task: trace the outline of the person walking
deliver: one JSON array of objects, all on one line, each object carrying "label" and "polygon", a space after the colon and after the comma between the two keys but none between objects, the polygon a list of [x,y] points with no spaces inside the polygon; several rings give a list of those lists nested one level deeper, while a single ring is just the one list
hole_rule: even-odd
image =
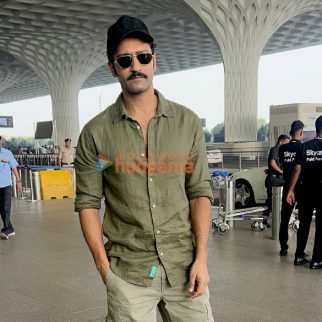
[{"label": "person walking", "polygon": [[3,222],[3,227],[0,234],[1,239],[7,240],[11,237],[15,235],[15,230],[11,222],[11,209],[12,187],[12,180],[11,171],[15,175],[17,184],[17,188],[19,192],[22,192],[22,185],[17,167],[18,164],[13,155],[11,151],[2,147],[2,142],[3,138],[0,135],[0,208],[1,218]]},{"label": "person walking", "polygon": [[[299,266],[310,262],[310,269],[322,269],[322,115],[317,118],[315,123],[316,131],[316,138],[304,143],[301,152],[297,158],[295,168],[294,168],[287,197],[287,201],[291,206],[296,200],[295,187],[300,177],[302,181],[299,214],[299,228],[297,234],[297,245],[294,262],[294,265]],[[308,257],[308,253],[305,252],[311,224],[314,209],[316,210],[315,219],[316,228],[314,242],[312,261]]]},{"label": "person walking", "polygon": [[[107,31],[107,45],[108,65],[112,74],[120,83],[122,91],[116,102],[84,126],[78,142],[75,163],[77,187],[75,209],[79,214],[83,234],[93,256],[97,269],[106,285],[108,309],[107,321],[156,322],[156,311],[158,307],[164,321],[188,322],[201,321],[213,321],[209,300],[207,258],[207,247],[211,217],[211,206],[212,194],[206,155],[204,136],[200,120],[197,115],[187,108],[164,98],[162,94],[153,87],[153,77],[157,64],[154,40],[143,21],[129,16],[122,16]],[[99,214],[102,196],[105,197],[105,212],[102,231]],[[103,233],[108,240],[104,248]]]},{"label": "person walking", "polygon": [[[294,208],[294,205],[290,205],[286,200],[292,174],[295,164],[297,156],[301,153],[301,142],[303,138],[303,131],[304,125],[302,121],[298,120],[292,122],[290,132],[291,137],[291,141],[288,143],[280,146],[279,151],[279,160],[281,167],[283,171],[283,178],[284,182],[283,187],[282,203],[281,214],[281,220],[279,233],[280,251],[280,256],[286,256],[288,252],[288,229],[290,218]],[[300,187],[300,181],[298,181],[295,190],[296,198],[299,205]]]}]

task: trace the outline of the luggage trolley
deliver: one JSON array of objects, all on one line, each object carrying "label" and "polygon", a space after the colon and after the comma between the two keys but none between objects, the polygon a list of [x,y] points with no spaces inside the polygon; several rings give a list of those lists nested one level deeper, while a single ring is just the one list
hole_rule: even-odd
[{"label": "luggage trolley", "polygon": [[289,223],[289,229],[290,227],[293,231],[297,232],[299,227],[299,226],[298,209],[296,203],[295,205],[292,212]]},{"label": "luggage trolley", "polygon": [[[300,222],[299,223],[298,211],[297,204],[295,204],[294,208],[291,215],[289,223],[289,228],[296,232],[298,231]],[[315,217],[316,211],[316,209],[314,209],[312,219],[316,218]]]},{"label": "luggage trolley", "polygon": [[[263,224],[263,221],[266,217],[257,214],[260,212],[262,212],[268,208],[265,206],[253,207],[241,209],[234,209],[235,205],[235,196],[234,181],[229,179],[230,174],[227,172],[219,171],[212,172],[211,180],[213,192],[218,192],[219,205],[218,206],[218,217],[212,220],[212,228],[218,232],[219,234],[223,234],[230,229],[230,224],[234,221],[254,221],[251,225],[251,229],[255,231],[266,231],[267,229],[266,225]],[[216,208],[213,205],[212,208]]]}]

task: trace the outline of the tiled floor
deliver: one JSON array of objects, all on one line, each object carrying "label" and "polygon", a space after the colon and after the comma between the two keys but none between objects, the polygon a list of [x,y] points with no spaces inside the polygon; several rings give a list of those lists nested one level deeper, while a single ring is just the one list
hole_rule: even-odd
[{"label": "tiled floor", "polygon": [[[90,254],[82,236],[77,215],[73,211],[73,200],[55,200],[32,203],[14,199],[12,213],[17,235],[7,241],[0,240],[0,322],[37,321],[103,321],[106,310],[105,287],[97,274]],[[212,233],[209,242],[209,269],[211,277],[210,292],[215,321],[225,322],[232,321],[240,322],[261,321],[296,321],[300,322],[322,321],[322,270],[313,271],[306,267],[294,267],[293,262],[296,234],[290,230],[290,250],[288,256],[281,258],[278,254],[279,249],[278,242],[271,239],[271,229],[263,233],[250,231],[248,223],[238,222],[235,227],[224,235]],[[307,250],[312,251],[312,238],[315,234],[313,225]]]}]

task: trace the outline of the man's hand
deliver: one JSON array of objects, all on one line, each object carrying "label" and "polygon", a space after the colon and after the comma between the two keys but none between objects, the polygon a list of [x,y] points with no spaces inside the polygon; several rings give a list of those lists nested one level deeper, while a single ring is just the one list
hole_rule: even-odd
[{"label": "man's hand", "polygon": [[195,260],[192,265],[190,270],[189,283],[189,294],[190,298],[195,298],[203,294],[209,282],[209,276],[207,266],[208,242],[208,238],[210,229],[211,215],[211,207],[210,200],[206,197],[199,197],[194,199],[190,200],[190,214],[192,226],[193,233],[195,238],[196,250]]},{"label": "man's hand", "polygon": [[288,204],[293,205],[295,202],[295,195],[293,191],[289,191],[286,198],[287,203],[290,203]]},{"label": "man's hand", "polygon": [[106,280],[107,274],[110,268],[110,265],[108,260],[105,260],[107,261],[97,266],[97,269],[104,283],[105,284],[106,284]]},{"label": "man's hand", "polygon": [[22,192],[23,191],[22,182],[20,181],[21,182],[17,182],[17,188],[19,192]]},{"label": "man's hand", "polygon": [[288,193],[286,198],[287,204],[288,202],[291,206],[292,205],[295,203],[295,196],[294,192],[297,181],[298,182],[301,171],[301,166],[300,164],[296,164],[293,170],[290,182]]},{"label": "man's hand", "polygon": [[106,282],[106,276],[109,269],[109,263],[103,241],[102,225],[100,221],[99,210],[94,208],[86,208],[81,210],[79,214],[80,222],[84,237],[86,241],[93,256],[94,261],[97,269],[104,283]]},{"label": "man's hand", "polygon": [[195,261],[192,266],[190,271],[189,282],[189,297],[193,299],[194,298],[198,297],[203,294],[209,282],[209,276],[206,262],[196,261]]}]

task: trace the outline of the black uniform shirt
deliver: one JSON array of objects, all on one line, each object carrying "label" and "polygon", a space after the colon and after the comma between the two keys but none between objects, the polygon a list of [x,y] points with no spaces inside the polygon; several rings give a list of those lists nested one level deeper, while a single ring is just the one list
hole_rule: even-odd
[{"label": "black uniform shirt", "polygon": [[289,183],[292,175],[293,169],[294,169],[297,158],[297,156],[301,153],[301,149],[302,143],[296,140],[292,140],[287,144],[282,145],[279,149],[279,161],[283,170],[283,175],[284,181],[285,183]]},{"label": "black uniform shirt", "polygon": [[301,175],[302,181],[304,185],[311,185],[316,186],[322,182],[322,139],[316,138],[307,142],[302,145],[302,150],[297,159],[296,164],[301,164]]},{"label": "black uniform shirt", "polygon": [[274,169],[273,168],[270,164],[271,159],[272,160],[276,160],[275,161],[280,168],[279,159],[279,149],[275,146],[270,149],[268,160],[268,175],[282,175]]}]

